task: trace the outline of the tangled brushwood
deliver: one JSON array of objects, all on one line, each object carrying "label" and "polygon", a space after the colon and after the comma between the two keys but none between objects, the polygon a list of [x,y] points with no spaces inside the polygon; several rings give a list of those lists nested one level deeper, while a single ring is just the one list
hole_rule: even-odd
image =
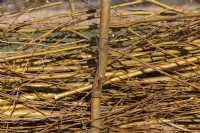
[{"label": "tangled brushwood", "polygon": [[[189,9],[187,10],[167,5],[156,0],[135,0],[135,1],[112,6],[109,37],[109,55],[108,64],[104,81],[102,81],[103,86],[101,100],[101,132],[107,132],[196,132],[200,131],[200,18],[200,14],[199,10]],[[33,12],[53,6],[57,6],[61,2],[53,3],[48,3],[39,7],[30,6],[19,12],[10,13],[6,12],[2,13],[0,20],[0,112],[1,119],[0,122],[0,132],[91,132],[90,108],[92,87],[98,62],[99,20],[100,16],[100,9],[94,6],[87,6],[79,11],[70,0],[71,12],[69,13],[58,14],[50,17],[36,18],[19,22],[18,18],[23,15],[28,15]],[[147,1],[153,10],[147,10],[151,8],[133,10],[137,5]],[[60,23],[60,19],[66,20]],[[6,4],[0,7],[5,8]]]}]

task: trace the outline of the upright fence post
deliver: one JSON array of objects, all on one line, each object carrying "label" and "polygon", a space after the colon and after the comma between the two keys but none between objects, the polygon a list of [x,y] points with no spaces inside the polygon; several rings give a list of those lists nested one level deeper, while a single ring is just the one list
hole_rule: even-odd
[{"label": "upright fence post", "polygon": [[[74,3],[74,0],[69,0],[70,9],[72,14],[72,19],[76,19],[76,16],[74,14],[76,11]],[[76,23],[75,26],[78,26]]]},{"label": "upright fence post", "polygon": [[111,0],[101,0],[101,8],[100,27],[99,46],[99,57],[97,70],[95,78],[93,85],[93,88],[91,102],[91,117],[92,123],[91,121],[92,132],[97,133],[101,132],[100,131],[101,125],[100,117],[101,113],[100,106],[101,108],[101,98],[102,84],[104,81],[106,71],[108,60],[109,39],[109,34],[110,16],[110,12]]}]

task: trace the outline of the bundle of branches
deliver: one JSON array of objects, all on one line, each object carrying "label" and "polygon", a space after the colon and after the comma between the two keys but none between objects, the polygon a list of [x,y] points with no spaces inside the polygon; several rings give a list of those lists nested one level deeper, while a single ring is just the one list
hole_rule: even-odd
[{"label": "bundle of branches", "polygon": [[[112,18],[110,29],[110,47],[108,65],[103,89],[102,100],[102,114],[101,119],[103,132],[130,132],[134,131],[141,132],[158,132],[161,130],[169,132],[180,131],[198,132],[200,129],[200,99],[199,95],[200,91],[199,64],[200,57],[199,53],[200,43],[200,13],[195,13],[166,5],[155,0],[136,0],[136,1],[115,6],[112,7]],[[82,25],[82,22],[92,21],[99,18],[99,9],[91,9],[76,11],[72,8],[72,12],[40,19],[18,22],[13,21],[12,25],[8,26],[2,23],[8,19],[19,17],[20,14],[6,14],[2,16],[1,21],[2,25],[0,35],[1,46],[0,67],[0,82],[1,86],[0,95],[0,114],[1,118],[0,125],[2,132],[59,132],[63,131],[80,132],[90,131],[90,95],[92,91],[92,85],[98,61],[97,56],[98,52],[99,24]],[[163,8],[157,11],[131,10],[122,9],[122,7],[133,5],[143,2],[148,2]],[[57,23],[60,18],[67,18],[68,21],[61,23]],[[74,8],[74,3],[70,0],[70,6]],[[28,13],[37,8],[29,8]]]}]

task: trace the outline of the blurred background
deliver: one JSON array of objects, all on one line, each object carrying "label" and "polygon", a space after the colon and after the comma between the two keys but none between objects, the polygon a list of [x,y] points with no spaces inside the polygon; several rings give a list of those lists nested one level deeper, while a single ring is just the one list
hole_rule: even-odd
[{"label": "blurred background", "polygon": [[[4,7],[4,11],[18,11],[28,7],[32,5],[37,6],[35,7],[40,6],[46,4],[49,2],[62,2],[63,4],[53,9],[67,10],[69,9],[68,2],[68,0],[2,0],[1,5],[4,3],[8,3],[8,5],[5,9]],[[193,6],[200,4],[200,0],[158,0],[158,1],[171,5],[175,6],[179,6],[187,8],[191,8],[191,4]],[[76,7],[82,7],[87,6],[87,3],[96,7],[99,7],[99,4],[101,3],[97,2],[101,0],[74,0]],[[114,5],[119,4],[126,2],[130,2],[135,0],[112,0],[112,4]],[[139,4],[136,6],[141,6],[148,7],[152,5],[147,2],[145,3]]]},{"label": "blurred background", "polygon": [[[71,13],[68,0],[2,0],[0,6],[1,6],[0,11],[1,15],[3,16],[8,13],[14,14],[17,13],[19,14],[17,20],[15,17],[12,21],[11,17],[8,22],[8,20],[3,21],[7,24],[12,23],[20,23],[24,21],[30,20],[41,19],[39,18],[49,17],[60,14]],[[199,11],[200,0],[157,0],[171,6],[177,7],[194,12],[199,12],[200,10]],[[75,4],[76,12],[81,12],[90,8],[97,9],[100,7],[100,0],[74,0]],[[158,11],[163,9],[155,5],[153,5],[147,2],[143,2],[143,3],[131,6],[125,8],[125,10],[132,10],[130,11],[137,10],[145,10]],[[55,2],[62,2],[61,4],[54,6],[37,10],[28,11],[28,9],[43,6]],[[128,2],[132,2],[135,0],[112,0],[112,5],[115,5]],[[91,23],[98,23],[99,21],[95,19],[91,22],[86,22],[80,24]],[[59,21],[61,23],[66,21],[68,20],[60,18]],[[0,25],[3,26],[3,24]]]}]

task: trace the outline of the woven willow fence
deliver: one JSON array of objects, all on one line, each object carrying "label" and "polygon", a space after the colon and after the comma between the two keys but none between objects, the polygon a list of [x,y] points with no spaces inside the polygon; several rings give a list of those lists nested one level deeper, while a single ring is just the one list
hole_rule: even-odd
[{"label": "woven willow fence", "polygon": [[[156,0],[137,0],[109,7],[110,3],[109,0],[102,0],[102,9],[85,2],[86,8],[77,9],[73,0],[69,0],[69,4],[71,8],[71,13],[57,14],[50,17],[36,18],[18,22],[18,18],[24,14],[28,15],[35,11],[61,4],[60,2],[37,6],[30,6],[18,12],[3,12],[0,19],[0,86],[0,117],[1,115],[0,128],[1,132],[101,132],[196,132],[200,131],[200,47],[200,11],[193,8],[187,10],[164,4]],[[134,9],[140,4],[144,2],[149,3],[152,8],[146,8]],[[0,8],[6,8],[6,4]],[[61,20],[67,19],[62,23]],[[98,23],[90,23],[94,21]]]}]

